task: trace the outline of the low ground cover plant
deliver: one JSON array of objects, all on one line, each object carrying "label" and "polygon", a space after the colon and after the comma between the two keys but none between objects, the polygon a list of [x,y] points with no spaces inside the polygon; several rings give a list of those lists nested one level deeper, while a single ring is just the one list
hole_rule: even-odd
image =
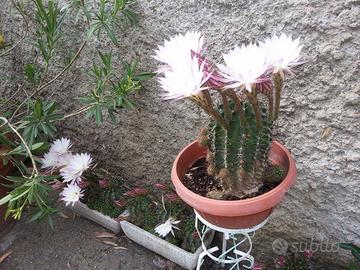
[{"label": "low ground cover plant", "polygon": [[129,188],[123,179],[116,178],[109,180],[104,179],[98,180],[95,179],[87,181],[84,199],[83,201],[91,208],[120,221],[126,220],[151,233],[166,240],[167,241],[188,251],[193,252],[199,247],[200,241],[194,226],[194,212],[183,202],[179,198],[171,187],[167,185],[159,183],[152,185],[139,187]]}]

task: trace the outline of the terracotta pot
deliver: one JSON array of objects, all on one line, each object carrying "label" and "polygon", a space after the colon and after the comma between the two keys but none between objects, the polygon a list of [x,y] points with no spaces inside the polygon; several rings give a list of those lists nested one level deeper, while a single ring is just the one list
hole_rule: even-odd
[{"label": "terracotta pot", "polygon": [[[5,221],[5,214],[7,207],[7,205],[1,205],[0,208],[0,237],[4,236],[12,227],[15,223],[15,220],[10,217],[8,217]],[[4,167],[3,162],[1,158],[0,159],[0,175],[2,176],[6,176],[9,174],[13,167],[10,163],[5,166]],[[1,184],[8,184],[10,183],[1,177],[0,178],[0,198],[2,198],[7,195],[8,191],[8,189]],[[4,148],[0,148],[0,152],[4,152]]]},{"label": "terracotta pot", "polygon": [[192,207],[197,210],[200,215],[209,222],[220,227],[231,229],[235,229],[248,228],[259,224],[268,217],[276,206],[280,203],[291,186],[295,183],[297,175],[297,171],[295,162],[287,149],[278,142],[274,141],[271,146],[269,158],[272,163],[283,166],[287,170],[287,174],[283,181],[274,189],[262,195],[249,199],[233,201],[217,200],[204,197],[194,193],[188,189],[182,184],[181,180],[184,176],[187,170],[198,160],[206,156],[207,149],[203,147],[196,141],[183,149],[178,155],[173,165],[172,172],[172,181],[175,186],[177,194],[188,204]]}]

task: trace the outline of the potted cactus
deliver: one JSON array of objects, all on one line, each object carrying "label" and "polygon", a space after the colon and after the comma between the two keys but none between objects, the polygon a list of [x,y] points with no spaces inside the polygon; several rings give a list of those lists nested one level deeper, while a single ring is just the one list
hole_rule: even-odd
[{"label": "potted cactus", "polygon": [[227,228],[247,228],[263,222],[271,213],[273,209],[283,198],[286,192],[295,182],[297,173],[295,162],[286,148],[278,142],[272,139],[273,124],[279,115],[280,101],[284,79],[291,75],[294,67],[301,63],[299,39],[294,40],[284,34],[274,36],[256,44],[238,46],[223,56],[225,65],[220,64],[216,65],[205,58],[203,46],[204,38],[199,32],[189,32],[184,35],[178,35],[165,41],[164,45],[159,47],[154,58],[162,63],[158,70],[160,84],[163,90],[163,98],[169,100],[187,98],[204,110],[211,118],[209,125],[201,130],[197,140],[183,149],[177,157],[172,168],[172,180],[180,197],[191,206],[196,209],[203,218],[215,225]]}]

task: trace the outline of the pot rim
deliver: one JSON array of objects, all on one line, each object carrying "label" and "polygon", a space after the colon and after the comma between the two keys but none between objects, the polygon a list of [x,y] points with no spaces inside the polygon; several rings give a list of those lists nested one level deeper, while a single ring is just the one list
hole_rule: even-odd
[{"label": "pot rim", "polygon": [[[238,212],[241,214],[251,214],[255,212],[260,212],[274,207],[281,201],[285,194],[295,182],[297,173],[295,161],[288,150],[283,145],[276,141],[272,141],[272,147],[279,148],[288,161],[288,171],[282,182],[273,189],[259,196],[252,198],[231,201],[211,199],[197,194],[188,189],[179,178],[177,172],[179,159],[181,159],[184,153],[194,146],[194,145],[199,143],[195,141],[188,145],[178,154],[172,167],[171,177],[177,192],[182,199],[196,209],[204,212],[216,214],[224,216],[233,216],[234,212]],[[210,209],[213,207],[220,207],[221,209]],[[257,210],[254,209],[254,204],[257,204]],[[202,157],[200,154],[195,161]],[[246,209],[247,206],[252,209]],[[205,147],[203,151],[206,151]],[[185,195],[185,199],[182,195]],[[236,207],[237,209],[231,208]]]}]

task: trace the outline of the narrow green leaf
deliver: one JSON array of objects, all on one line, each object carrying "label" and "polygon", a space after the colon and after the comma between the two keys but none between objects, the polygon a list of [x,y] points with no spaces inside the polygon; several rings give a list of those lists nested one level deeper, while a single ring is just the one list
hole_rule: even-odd
[{"label": "narrow green leaf", "polygon": [[48,223],[51,229],[54,230],[54,225],[53,220],[49,214],[48,217]]},{"label": "narrow green leaf", "polygon": [[42,116],[43,109],[43,105],[41,101],[37,100],[35,103],[34,108],[34,112],[36,117],[40,119]]},{"label": "narrow green leaf", "polygon": [[44,215],[44,212],[41,210],[38,211],[38,212],[33,215],[32,216],[28,221],[29,223],[39,219]]},{"label": "narrow green leaf", "polygon": [[108,36],[113,43],[114,45],[119,46],[119,44],[117,40],[116,36],[113,31],[113,30],[110,26],[106,25],[104,26],[105,28],[105,30],[108,35]]},{"label": "narrow green leaf", "polygon": [[95,108],[95,115],[96,123],[99,124],[103,121],[103,119],[101,107],[102,106],[98,105]]},{"label": "narrow green leaf", "polygon": [[31,151],[33,151],[38,149],[44,145],[44,142],[38,142],[40,143],[36,143],[31,146]]},{"label": "narrow green leaf", "polygon": [[15,196],[13,195],[11,199],[10,198],[10,202],[16,201],[17,200],[26,195],[29,191],[29,189],[27,189],[21,193],[20,194]]},{"label": "narrow green leaf", "polygon": [[13,195],[9,194],[8,195],[4,197],[1,199],[0,200],[0,205],[6,204],[8,202],[13,198]]},{"label": "narrow green leaf", "polygon": [[150,79],[154,77],[155,75],[156,77],[156,73],[148,72],[146,73],[140,73],[133,76],[133,80],[138,81],[142,81]]}]

